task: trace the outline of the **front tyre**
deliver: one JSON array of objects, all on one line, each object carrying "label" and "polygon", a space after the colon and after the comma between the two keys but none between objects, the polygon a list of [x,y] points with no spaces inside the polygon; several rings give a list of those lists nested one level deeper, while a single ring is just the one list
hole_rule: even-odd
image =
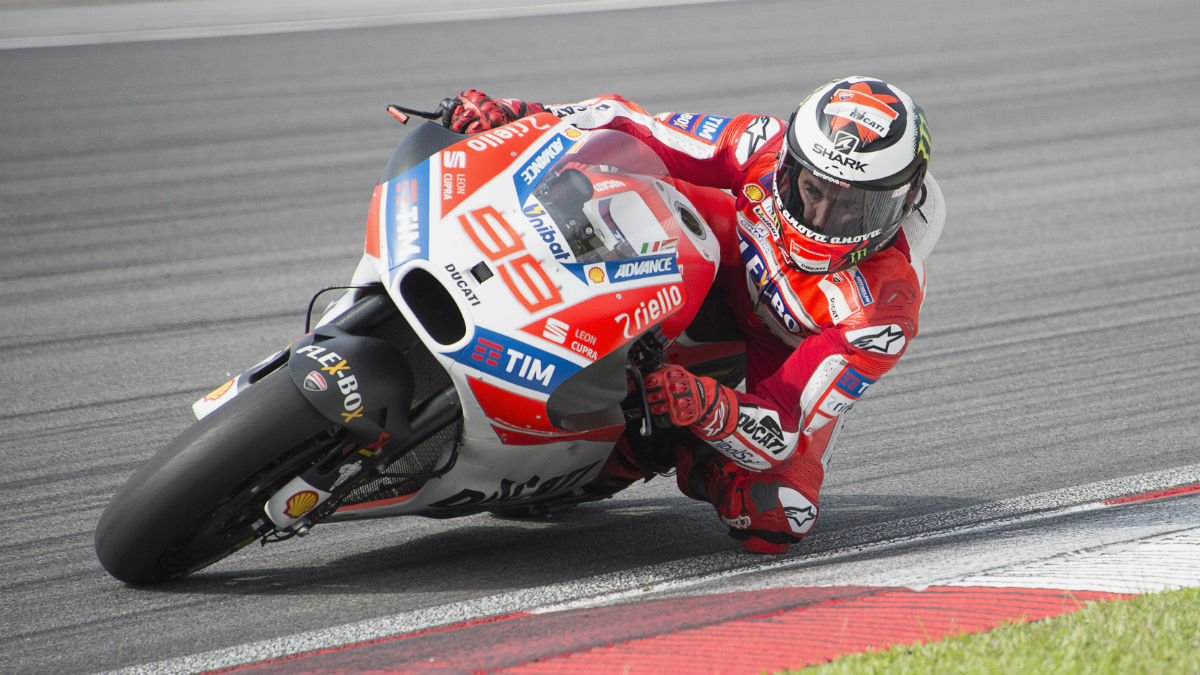
[{"label": "front tyre", "polygon": [[103,511],[95,533],[95,549],[101,565],[113,576],[126,583],[136,585],[152,584],[178,578],[218,561],[274,530],[262,507],[272,493],[342,440],[337,428],[310,406],[293,384],[287,368],[281,367],[184,431],[160,451],[125,484]]}]

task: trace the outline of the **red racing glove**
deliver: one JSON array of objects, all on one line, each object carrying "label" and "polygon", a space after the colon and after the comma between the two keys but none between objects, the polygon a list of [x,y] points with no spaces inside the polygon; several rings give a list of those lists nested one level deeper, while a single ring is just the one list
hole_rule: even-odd
[{"label": "red racing glove", "polygon": [[738,405],[736,396],[732,389],[720,384],[712,378],[694,375],[679,365],[668,364],[646,376],[644,381],[651,414],[659,426],[686,426],[698,437],[704,440],[716,440],[732,434],[736,427],[738,416]]},{"label": "red racing glove", "polygon": [[461,92],[455,99],[448,99],[453,107],[451,112],[444,120],[444,125],[451,130],[460,133],[477,133],[501,126],[531,114],[545,111],[544,107],[536,103],[530,103],[513,99],[492,99],[482,92],[472,89]]}]

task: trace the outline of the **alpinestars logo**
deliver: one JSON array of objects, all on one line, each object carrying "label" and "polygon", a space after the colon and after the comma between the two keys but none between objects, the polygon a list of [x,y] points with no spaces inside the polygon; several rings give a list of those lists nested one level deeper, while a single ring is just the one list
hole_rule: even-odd
[{"label": "alpinestars logo", "polygon": [[735,151],[735,158],[739,165],[745,164],[763,145],[767,141],[782,130],[778,120],[765,116],[760,116],[747,126],[739,138]]},{"label": "alpinestars logo", "polygon": [[768,131],[770,120],[768,117],[758,117],[748,127],[744,133],[748,136],[746,139],[748,144],[747,155],[752,155],[757,151],[761,144],[765,142],[769,135]]},{"label": "alpinestars logo", "polygon": [[729,407],[724,399],[718,401],[716,410],[714,410],[710,423],[701,427],[702,432],[707,436],[713,436],[720,432],[724,426],[729,411]]},{"label": "alpinestars logo", "polygon": [[811,528],[817,516],[817,507],[799,492],[793,489],[781,486],[778,491],[779,502],[788,521],[789,526],[793,533],[800,535],[806,534]]},{"label": "alpinestars logo", "polygon": [[902,352],[906,343],[906,337],[901,327],[895,323],[885,326],[876,326],[847,332],[845,336],[849,343],[856,348],[866,351],[889,355],[896,355]]},{"label": "alpinestars logo", "polygon": [[802,507],[785,507],[784,511],[789,523],[789,525],[794,532],[806,532],[811,528],[811,524],[816,518],[815,510],[811,505]]}]

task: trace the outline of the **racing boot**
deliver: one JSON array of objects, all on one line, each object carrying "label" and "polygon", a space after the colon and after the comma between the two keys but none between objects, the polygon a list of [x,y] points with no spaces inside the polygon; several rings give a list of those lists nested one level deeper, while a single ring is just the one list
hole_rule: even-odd
[{"label": "racing boot", "polygon": [[617,442],[602,468],[599,476],[582,489],[596,499],[607,498],[628,487],[640,480],[647,481],[659,474],[664,474],[673,470],[673,463],[662,459],[664,453],[660,441],[625,434]]},{"label": "racing boot", "polygon": [[[720,518],[729,528],[729,535],[739,540],[744,550],[754,553],[780,554],[787,551],[790,545],[797,542],[809,532],[817,516],[816,499],[810,499],[797,488],[802,484],[810,484],[813,477],[805,475],[806,466],[789,467],[784,472],[765,474],[749,471],[726,459],[706,444],[698,443],[677,451],[677,484],[684,495],[713,504]],[[817,476],[815,485],[819,485],[821,476]]]}]

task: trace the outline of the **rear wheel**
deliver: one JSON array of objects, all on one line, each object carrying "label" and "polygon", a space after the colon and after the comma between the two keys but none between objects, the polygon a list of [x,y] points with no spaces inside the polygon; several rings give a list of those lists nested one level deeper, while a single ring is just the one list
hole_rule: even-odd
[{"label": "rear wheel", "polygon": [[224,558],[274,530],[262,507],[271,494],[342,441],[342,432],[307,403],[284,367],[275,371],[177,436],[130,479],[104,509],[95,534],[95,549],[102,566],[117,579],[135,585],[158,583],[183,576]]}]

